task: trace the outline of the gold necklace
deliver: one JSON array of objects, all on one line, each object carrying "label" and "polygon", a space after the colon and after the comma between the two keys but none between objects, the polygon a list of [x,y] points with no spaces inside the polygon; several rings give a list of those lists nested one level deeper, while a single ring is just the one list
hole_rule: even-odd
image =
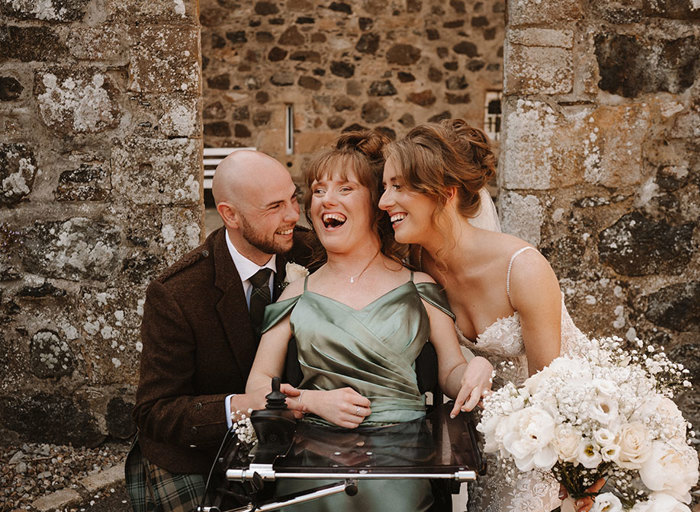
[{"label": "gold necklace", "polygon": [[360,272],[359,274],[349,276],[345,275],[345,277],[349,280],[350,284],[355,284],[361,277],[380,253],[380,248],[375,254],[368,262],[365,266]]}]

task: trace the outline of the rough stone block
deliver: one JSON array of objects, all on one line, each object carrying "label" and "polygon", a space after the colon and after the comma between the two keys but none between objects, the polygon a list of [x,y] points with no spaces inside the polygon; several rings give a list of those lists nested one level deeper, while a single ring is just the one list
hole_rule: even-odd
[{"label": "rough stone block", "polygon": [[415,64],[420,58],[421,54],[421,50],[414,46],[407,44],[395,44],[387,51],[386,56],[387,61],[389,64],[408,65]]},{"label": "rough stone block", "polygon": [[114,147],[112,157],[112,184],[115,192],[137,204],[158,204],[162,205],[177,204],[198,204],[200,199],[201,154],[198,141],[189,139],[173,139],[169,140],[140,138],[136,137],[119,143]]},{"label": "rough stone block", "polygon": [[60,338],[57,333],[49,330],[43,330],[36,333],[32,338],[30,345],[30,360],[31,370],[38,378],[56,378],[65,375],[71,375],[75,362],[75,357],[70,348],[66,340]]},{"label": "rough stone block", "polygon": [[81,497],[79,493],[73,489],[66,488],[42,497],[32,502],[31,507],[41,512],[51,512],[57,510],[61,510],[68,506],[81,500]]},{"label": "rough stone block", "polygon": [[24,88],[20,81],[11,76],[0,76],[0,101],[13,101],[19,99]]},{"label": "rough stone block", "polygon": [[172,264],[184,254],[197,247],[203,239],[202,215],[200,209],[173,208],[163,209],[161,220],[161,235],[168,264]]},{"label": "rough stone block", "polygon": [[560,121],[556,113],[546,103],[531,101],[519,100],[512,107],[508,104],[505,110],[503,122],[506,135],[503,145],[503,164],[500,178],[502,185],[509,189],[546,189],[550,187],[552,171],[556,164],[554,148],[554,141],[560,128]]},{"label": "rough stone block", "polygon": [[513,192],[506,192],[500,199],[500,210],[502,213],[502,227],[503,231],[523,239],[535,246],[539,246],[541,239],[541,229],[544,217],[544,210],[538,198],[533,195],[524,196]]},{"label": "rough stone block", "polygon": [[101,70],[90,69],[53,68],[36,74],[34,91],[39,107],[40,118],[46,126],[60,133],[78,134],[85,133],[98,133],[117,126],[122,115],[119,104],[119,92],[117,87],[109,76]]},{"label": "rough stone block", "polygon": [[573,39],[574,35],[572,30],[540,29],[542,28],[528,28],[526,29],[514,29],[508,32],[508,40],[513,44],[528,46],[549,47],[556,47],[569,49],[573,47]]},{"label": "rough stone block", "polygon": [[78,281],[87,279],[100,281],[113,276],[118,268],[120,259],[119,255],[120,235],[119,230],[109,223],[101,220],[76,217],[66,221],[36,221],[33,227],[26,229],[23,256],[26,270],[42,275]]},{"label": "rough stone block", "polygon": [[4,25],[0,27],[0,54],[6,59],[14,59],[24,62],[40,61],[47,62],[59,61],[68,55],[67,48],[56,31],[48,27],[21,27]]},{"label": "rough stone block", "polygon": [[[121,396],[116,396],[109,401],[105,418],[107,425],[108,433],[112,436],[119,439],[129,439],[136,431],[136,426],[131,416],[131,412],[134,407],[134,403],[129,401],[125,401]],[[121,478],[124,477],[122,466],[122,471]]]},{"label": "rough stone block", "polygon": [[151,92],[156,93],[183,92],[195,95],[200,91],[201,72],[198,58],[199,50],[199,30],[195,28],[169,27],[158,27],[152,26],[135,30],[130,36],[131,41],[129,70],[131,79],[129,89],[136,92]]},{"label": "rough stone block", "polygon": [[126,58],[127,52],[127,25],[112,25],[107,24],[97,27],[73,27],[67,39],[67,45],[72,56],[78,59],[94,61],[122,61]]},{"label": "rough stone block", "polygon": [[60,201],[101,201],[106,199],[109,195],[109,188],[108,175],[103,165],[97,166],[85,164],[81,164],[79,168],[65,171],[60,174],[59,179],[59,183],[55,193],[56,199]]},{"label": "rough stone block", "polygon": [[86,7],[90,0],[46,0],[42,1],[32,0],[13,0],[0,3],[0,13],[21,20],[35,20],[69,22],[81,20],[85,14]]},{"label": "rough stone block", "polygon": [[574,82],[573,53],[571,49],[552,47],[534,47],[524,46],[507,41],[505,48],[505,61],[509,64],[505,65],[504,92],[508,94],[565,94],[572,91]]},{"label": "rough stone block", "polygon": [[690,0],[681,1],[675,0],[643,0],[643,11],[646,16],[662,17],[671,19],[688,20],[693,19],[695,20],[700,19],[700,6],[696,1]]},{"label": "rough stone block", "polygon": [[[126,286],[118,288],[99,289],[83,287],[80,294],[81,310],[75,319],[84,335],[73,343],[79,348],[84,360],[84,371],[89,382],[93,385],[99,385],[130,382],[135,383],[138,377],[138,359],[142,348],[139,333],[142,311],[144,292],[144,286]],[[180,250],[173,258],[178,259],[184,252]]]},{"label": "rough stone block", "polygon": [[0,144],[0,205],[9,205],[16,204],[31,193],[37,171],[37,164],[35,159],[33,150],[28,146],[24,144]]},{"label": "rough stone block", "polygon": [[[124,464],[122,463],[94,474],[88,476],[80,480],[80,484],[90,493],[94,493],[100,490],[111,486],[115,486],[124,480]],[[125,412],[129,415],[129,410]]]},{"label": "rough stone block", "polygon": [[658,274],[678,275],[682,273],[694,254],[692,236],[696,223],[689,223],[679,226],[672,226],[663,221],[656,222],[634,211],[623,216],[613,225],[602,231],[599,236],[598,250],[601,261],[609,265],[618,273],[629,276],[640,276]]},{"label": "rough stone block", "polygon": [[648,305],[645,313],[647,318],[656,324],[677,331],[691,331],[696,332],[700,331],[700,282],[694,280],[693,282],[679,283],[665,287],[647,297]]},{"label": "rough stone block", "polygon": [[362,119],[369,123],[375,124],[381,122],[385,120],[389,117],[389,112],[382,104],[377,101],[372,101],[365,103],[362,107],[361,113]]},{"label": "rough stone block", "polygon": [[[120,0],[107,0],[105,9],[108,14],[108,21],[122,22],[127,21],[131,25],[146,23],[167,24],[171,25],[182,24],[194,26],[198,24],[197,16],[198,12],[198,2],[194,0],[131,0],[127,2]],[[218,20],[221,21],[221,14],[225,14],[226,10],[221,10]]]},{"label": "rough stone block", "polygon": [[581,131],[575,138],[581,142],[579,149],[583,157],[583,179],[590,183],[595,183],[610,187],[640,184],[642,169],[642,147],[652,125],[651,103],[605,107],[600,107],[588,116],[581,119]]},{"label": "rough stone block", "polygon": [[82,399],[73,399],[55,394],[39,393],[25,396],[0,396],[0,425],[7,429],[22,433],[23,438],[31,442],[62,444],[68,442],[78,446],[94,447],[99,445],[105,437],[100,431],[95,420],[91,414],[89,405]]},{"label": "rough stone block", "polygon": [[508,15],[507,16],[510,27],[515,27],[523,25],[528,25],[545,24],[551,26],[552,23],[566,21],[574,21],[580,19],[583,14],[579,0],[514,0],[507,2]]},{"label": "rough stone block", "polygon": [[643,38],[631,35],[611,33],[602,33],[595,36],[595,51],[598,62],[600,78],[599,86],[602,90],[627,97],[636,97],[642,94],[662,92],[681,93],[692,86],[700,70],[700,37],[690,36],[675,39]]}]

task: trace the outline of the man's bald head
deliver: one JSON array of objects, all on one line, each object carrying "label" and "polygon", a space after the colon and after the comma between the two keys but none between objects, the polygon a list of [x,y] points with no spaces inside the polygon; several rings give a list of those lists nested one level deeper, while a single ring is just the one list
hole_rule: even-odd
[{"label": "man's bald head", "polygon": [[212,184],[212,193],[216,204],[222,201],[226,201],[237,207],[257,190],[266,183],[291,181],[291,177],[285,168],[275,159],[261,152],[249,150],[239,150],[233,152],[220,162],[216,169]]},{"label": "man's bald head", "polygon": [[299,208],[296,197],[296,188],[288,171],[277,160],[260,152],[248,150],[239,150],[233,152],[220,163],[216,170],[212,185],[212,191],[218,211],[225,225],[231,241],[238,251],[250,260],[262,265],[275,253],[283,253],[291,249],[293,241],[293,229],[299,218]]}]

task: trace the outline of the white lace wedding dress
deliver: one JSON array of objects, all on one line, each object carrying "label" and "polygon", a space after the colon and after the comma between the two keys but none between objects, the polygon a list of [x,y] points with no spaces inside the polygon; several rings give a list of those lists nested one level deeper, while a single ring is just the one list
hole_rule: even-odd
[{"label": "white lace wedding dress", "polygon": [[[487,456],[487,475],[478,478],[475,484],[469,487],[469,511],[488,512],[549,512],[560,506],[561,502],[558,498],[559,485],[553,480],[546,479],[536,473],[519,473],[519,477],[515,484],[506,482],[504,472],[499,470],[497,459],[493,456]],[[516,311],[512,316],[498,319],[481,333],[475,341],[468,340],[457,327],[460,342],[475,354],[486,357],[498,371],[494,381],[494,390],[512,380],[518,387],[528,376],[528,367],[522,335],[519,315]],[[574,324],[567,311],[562,298],[561,333],[561,353],[572,353],[585,345],[586,338]],[[507,278],[507,291],[509,298],[510,270],[514,259],[526,249],[536,250],[531,247],[526,247],[516,252],[511,258]],[[500,371],[500,362],[511,363],[505,371]]]}]

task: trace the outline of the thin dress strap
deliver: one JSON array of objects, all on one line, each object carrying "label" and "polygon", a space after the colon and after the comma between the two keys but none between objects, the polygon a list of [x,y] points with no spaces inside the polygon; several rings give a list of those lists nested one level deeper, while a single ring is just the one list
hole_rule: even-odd
[{"label": "thin dress strap", "polygon": [[307,291],[307,284],[308,276],[307,274],[304,278],[304,292]]},{"label": "thin dress strap", "polygon": [[506,290],[509,302],[513,308],[510,293],[510,279],[512,267],[515,258],[523,252],[529,249],[536,250],[534,247],[526,246],[516,251],[513,255],[512,255],[508,266],[507,273]]},{"label": "thin dress strap", "polygon": [[412,269],[410,272],[410,281],[413,281],[414,279],[414,272]]}]

